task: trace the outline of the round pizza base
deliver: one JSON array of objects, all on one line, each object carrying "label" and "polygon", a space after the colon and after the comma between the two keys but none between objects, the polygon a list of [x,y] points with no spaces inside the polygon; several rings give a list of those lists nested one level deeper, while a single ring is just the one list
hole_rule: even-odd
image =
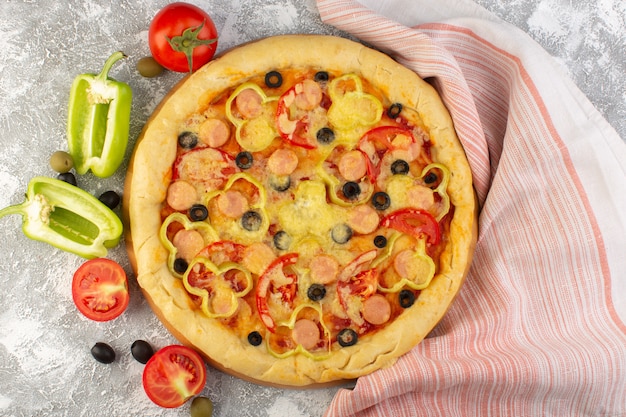
[{"label": "round pizza base", "polygon": [[[182,343],[196,349],[215,367],[235,376],[261,384],[285,387],[308,387],[335,384],[362,376],[391,365],[401,356],[417,345],[441,319],[457,294],[469,269],[476,240],[476,207],[470,169],[448,113],[435,89],[412,72],[385,55],[356,42],[334,36],[312,35],[287,35],[267,38],[240,46],[214,60],[180,82],[159,105],[146,125],[136,145],[126,178],[123,203],[123,211],[126,228],[126,246],[141,289],[155,313],[172,334]],[[361,339],[356,345],[335,350],[329,358],[321,360],[298,354],[282,359],[270,355],[263,349],[251,346],[219,324],[209,319],[193,304],[180,280],[169,273],[167,266],[168,252],[162,245],[158,235],[161,224],[161,211],[170,181],[172,165],[176,157],[178,128],[182,121],[221,92],[244,81],[253,75],[295,67],[318,67],[357,74],[366,79],[392,101],[416,110],[430,133],[433,159],[447,166],[452,172],[447,192],[455,209],[447,243],[440,259],[440,268],[430,285],[422,291],[415,304],[382,330]]]}]

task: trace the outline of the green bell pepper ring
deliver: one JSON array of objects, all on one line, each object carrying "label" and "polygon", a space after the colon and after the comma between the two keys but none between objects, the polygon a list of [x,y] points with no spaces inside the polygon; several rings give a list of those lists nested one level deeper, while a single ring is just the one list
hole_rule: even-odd
[{"label": "green bell pepper ring", "polygon": [[132,96],[132,90],[127,84],[108,78],[109,71],[115,62],[127,56],[121,52],[115,52],[107,60],[100,74],[81,74],[74,79],[71,89],[68,110],[67,139],[70,153],[74,160],[76,172],[81,175],[91,170],[94,175],[102,178],[111,176],[122,163],[128,142]]},{"label": "green bell pepper ring", "polygon": [[88,259],[107,256],[107,248],[112,248],[118,244],[123,230],[122,222],[116,214],[95,197],[81,189],[58,179],[43,177],[34,177],[29,183],[26,195],[26,202],[0,209],[0,217],[12,214],[19,214],[23,216],[22,228],[25,235],[32,239],[48,243],[62,250],[67,251]]}]

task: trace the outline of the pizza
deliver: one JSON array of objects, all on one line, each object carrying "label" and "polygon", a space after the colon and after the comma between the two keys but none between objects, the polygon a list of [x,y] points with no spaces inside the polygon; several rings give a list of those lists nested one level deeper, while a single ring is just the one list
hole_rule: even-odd
[{"label": "pizza", "polygon": [[124,215],[127,226],[126,243],[139,286],[157,316],[181,342],[196,349],[217,369],[262,384],[293,387],[326,385],[361,376],[390,365],[424,339],[442,317],[457,294],[469,268],[476,237],[476,209],[470,169],[448,113],[434,87],[381,52],[340,37],[316,35],[287,35],[267,38],[234,48],[181,81],[166,97],[147,122],[133,152],[124,190]]}]

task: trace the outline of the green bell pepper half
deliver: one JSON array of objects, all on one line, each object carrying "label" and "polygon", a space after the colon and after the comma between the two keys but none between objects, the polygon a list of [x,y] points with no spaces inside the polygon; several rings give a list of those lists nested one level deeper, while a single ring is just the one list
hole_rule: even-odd
[{"label": "green bell pepper half", "polygon": [[132,91],[128,84],[113,80],[107,76],[114,63],[127,56],[119,51],[112,54],[107,60],[100,74],[83,74],[76,77],[71,87],[68,110],[67,136],[69,151],[74,161],[76,172],[81,175],[91,170],[94,175],[102,178],[111,176],[122,163],[128,142],[132,96]]},{"label": "green bell pepper half", "polygon": [[25,235],[29,238],[47,243],[60,249],[88,259],[107,256],[107,248],[112,248],[118,244],[122,234],[123,228],[120,218],[109,208],[92,195],[73,185],[57,179],[45,177],[33,177],[29,183],[26,195],[26,202],[0,209],[0,218],[6,215],[19,214],[23,217],[22,229]]}]

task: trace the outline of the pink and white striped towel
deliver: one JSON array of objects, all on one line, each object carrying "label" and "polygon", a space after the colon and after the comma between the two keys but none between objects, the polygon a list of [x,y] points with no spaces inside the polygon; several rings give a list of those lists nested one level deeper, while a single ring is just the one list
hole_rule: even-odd
[{"label": "pink and white striped towel", "polygon": [[367,0],[369,8],[353,0],[317,0],[322,20],[384,51],[425,78],[433,79],[450,111],[471,164],[480,204],[479,239],[472,269],[453,307],[429,337],[392,367],[359,379],[353,390],[340,389],[325,415],[330,416],[626,416],[626,171],[626,145],[546,53],[523,32],[488,15],[486,11],[464,0],[411,1]]}]

